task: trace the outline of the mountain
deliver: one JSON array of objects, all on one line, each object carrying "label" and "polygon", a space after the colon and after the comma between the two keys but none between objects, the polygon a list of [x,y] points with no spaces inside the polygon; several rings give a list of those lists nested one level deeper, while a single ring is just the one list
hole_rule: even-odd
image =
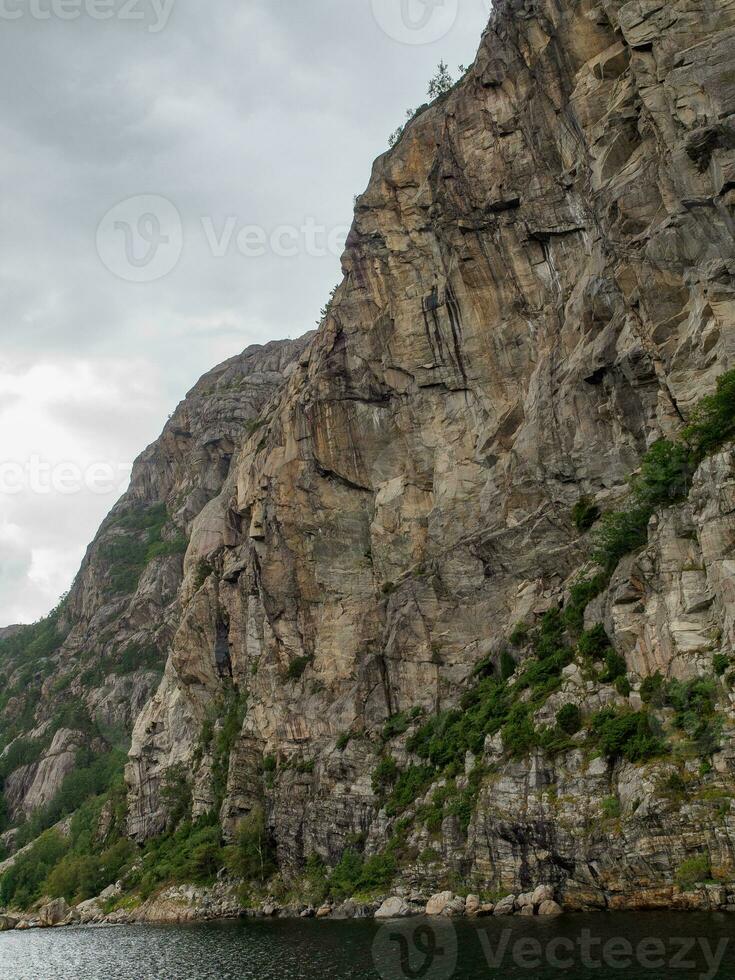
[{"label": "mountain", "polygon": [[413,117],[391,151],[376,160],[368,189],[358,198],[339,285],[316,335],[248,350],[203,378],[136,464],[130,489],[92,543],[70,595],[48,621],[0,643],[4,791],[11,828],[4,837],[12,849],[71,809],[54,803],[77,771],[92,773],[78,799],[112,792],[99,774],[130,742],[116,832],[133,840],[144,863],[125,880],[144,899],[172,880],[211,880],[223,864],[243,877],[340,896],[465,887],[491,897],[548,884],[566,908],[735,906],[735,660],[735,454],[735,144],[734,1],[698,5],[691,0],[499,0],[473,65],[453,88]]}]

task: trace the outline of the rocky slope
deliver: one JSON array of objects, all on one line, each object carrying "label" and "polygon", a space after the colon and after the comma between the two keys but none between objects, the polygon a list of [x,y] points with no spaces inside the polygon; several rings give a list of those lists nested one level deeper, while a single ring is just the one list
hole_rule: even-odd
[{"label": "rocky slope", "polygon": [[206,374],[172,415],[160,439],[135,462],[130,489],[117,504],[91,544],[71,592],[48,621],[28,630],[10,629],[0,639],[16,642],[2,647],[3,694],[0,700],[0,734],[4,742],[26,743],[22,766],[5,775],[4,795],[11,820],[26,817],[51,803],[75,764],[81,747],[128,746],[133,722],[157,688],[180,613],[178,592],[182,579],[182,561],[191,522],[220,491],[233,455],[249,432],[259,427],[261,414],[308,343],[307,339],[252,347]]},{"label": "rocky slope", "polygon": [[[719,377],[735,365],[735,75],[730,54],[735,36],[735,0],[500,0],[472,67],[451,92],[417,114],[394,149],[377,160],[343,256],[344,278],[315,337],[246,353],[203,379],[135,469],[130,492],[106,522],[60,615],[66,641],[50,658],[33,720],[38,738],[63,680],[108,732],[135,722],[127,771],[129,833],[140,843],[167,829],[174,797],[195,817],[216,809],[225,839],[233,839],[243,818],[262,806],[281,874],[293,879],[315,855],[331,868],[350,847],[378,856],[390,844],[406,881],[438,886],[459,881],[489,894],[551,884],[568,908],[671,903],[692,862],[721,884],[720,905],[735,874],[733,696],[721,673],[735,642],[733,578],[735,456],[727,447],[703,460],[683,501],[655,513],[645,548],[624,559],[563,641],[572,652],[540,696],[523,679],[524,664],[539,662],[550,609],[570,606],[571,587],[590,569],[590,534],[575,527],[571,510],[584,497],[606,512],[628,496],[628,478],[658,439],[675,437]],[[628,717],[642,707],[643,694],[670,749],[631,760],[622,751],[601,751],[589,724],[563,745],[513,739],[524,725],[553,728],[559,710],[573,704],[587,721],[607,707]],[[495,670],[526,715],[509,715],[461,760],[442,754],[458,716],[475,717],[477,677]],[[59,729],[42,759],[5,781],[12,814],[45,802],[55,775],[72,763],[73,726]],[[102,663],[150,643],[166,661],[163,679],[144,669],[82,689],[80,663]],[[600,624],[624,665],[615,675],[591,668],[578,630]],[[685,738],[690,718],[715,704],[717,739]],[[155,549],[150,562],[133,556],[109,544],[131,530]],[[676,680],[690,704],[650,697]],[[108,580],[126,583],[135,594],[111,598]],[[700,704],[690,683],[700,677],[710,686]],[[427,723],[438,739],[422,755]]]}]

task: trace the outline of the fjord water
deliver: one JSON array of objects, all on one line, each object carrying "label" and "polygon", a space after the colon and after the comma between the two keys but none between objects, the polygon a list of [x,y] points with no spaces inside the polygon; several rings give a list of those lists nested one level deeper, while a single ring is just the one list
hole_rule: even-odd
[{"label": "fjord water", "polygon": [[502,978],[506,980],[550,980],[560,978],[608,980],[625,976],[641,980],[668,980],[672,978],[714,980],[735,977],[735,914],[621,914],[590,916],[574,915],[552,920],[528,919],[492,919],[476,923],[426,919],[380,924],[370,921],[254,921],[188,926],[95,927],[0,934],[0,980],[326,980],[373,980]]}]

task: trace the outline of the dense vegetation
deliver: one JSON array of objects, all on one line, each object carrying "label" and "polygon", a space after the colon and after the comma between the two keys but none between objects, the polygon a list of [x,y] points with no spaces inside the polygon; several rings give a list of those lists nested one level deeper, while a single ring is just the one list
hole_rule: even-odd
[{"label": "dense vegetation", "polygon": [[[43,895],[79,900],[91,897],[115,880],[135,848],[124,836],[125,816],[125,794],[122,776],[123,755],[119,754],[89,761],[66,778],[59,794],[46,811],[36,814],[21,830],[20,845],[33,839],[32,847],[19,856],[12,868],[0,880],[0,905],[26,909]],[[69,837],[51,827],[61,817],[73,813]],[[107,810],[106,832],[100,832],[102,810]]]}]

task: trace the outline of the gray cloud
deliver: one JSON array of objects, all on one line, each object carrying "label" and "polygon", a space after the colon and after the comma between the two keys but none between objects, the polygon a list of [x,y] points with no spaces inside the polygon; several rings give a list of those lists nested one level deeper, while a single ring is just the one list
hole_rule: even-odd
[{"label": "gray cloud", "polygon": [[[233,217],[237,227],[259,225],[269,234],[280,225],[300,226],[309,218],[327,230],[350,224],[353,196],[365,189],[373,159],[386,148],[388,134],[403,121],[405,109],[425,101],[427,81],[440,57],[453,66],[471,61],[488,16],[488,0],[455,0],[459,10],[453,29],[436,43],[409,45],[393,40],[377,23],[369,0],[322,0],[309,4],[286,0],[176,1],[165,29],[150,34],[145,22],[32,20],[24,0],[4,4],[25,14],[0,25],[0,81],[5,96],[0,114],[1,180],[0,301],[3,316],[0,355],[0,461],[64,455],[75,460],[130,460],[155,437],[177,401],[205,370],[251,343],[300,334],[311,328],[340,272],[338,254],[309,255],[301,243],[296,256],[246,258],[233,247],[220,259],[212,255],[200,222],[208,216],[218,231]],[[44,499],[26,491],[19,496],[0,496],[0,624],[40,616],[69,584],[76,562],[114,498],[52,495]],[[115,277],[101,262],[94,240],[100,219],[119,201],[140,194],[163,195],[179,209],[184,231],[182,258],[167,277],[138,285]]]}]

